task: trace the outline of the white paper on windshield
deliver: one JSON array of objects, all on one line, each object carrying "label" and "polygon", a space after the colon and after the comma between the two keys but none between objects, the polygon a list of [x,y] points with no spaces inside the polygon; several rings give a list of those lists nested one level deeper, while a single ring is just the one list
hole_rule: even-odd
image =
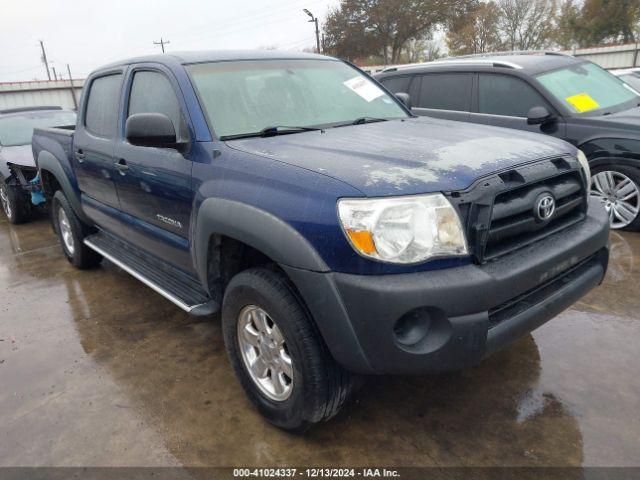
[{"label": "white paper on windshield", "polygon": [[350,89],[364,99],[365,101],[370,102],[384,95],[383,91],[373,83],[363,77],[359,76],[343,82],[346,87]]}]

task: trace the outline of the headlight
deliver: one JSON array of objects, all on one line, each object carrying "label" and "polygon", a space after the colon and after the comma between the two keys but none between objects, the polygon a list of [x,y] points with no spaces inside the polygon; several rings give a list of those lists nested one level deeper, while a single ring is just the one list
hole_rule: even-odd
[{"label": "headlight", "polygon": [[370,199],[341,199],[338,203],[338,214],[347,237],[354,249],[364,256],[382,261],[403,264],[422,262],[437,256],[454,256],[467,255],[468,251],[460,220],[454,208],[441,193],[426,195]]},{"label": "headlight", "polygon": [[587,185],[587,194],[590,195],[591,185],[591,178],[590,167],[586,155],[580,150],[578,150],[577,159],[581,166],[585,176]]}]

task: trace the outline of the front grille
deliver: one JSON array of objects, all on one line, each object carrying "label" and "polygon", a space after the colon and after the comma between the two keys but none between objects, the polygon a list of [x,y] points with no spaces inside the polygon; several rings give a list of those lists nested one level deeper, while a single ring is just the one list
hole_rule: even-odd
[{"label": "front grille", "polygon": [[[477,182],[469,190],[449,193],[450,200],[456,207],[466,226],[467,237],[470,249],[477,263],[485,263],[549,236],[586,218],[587,202],[585,183],[579,164],[575,158],[568,157],[544,160],[493,175]],[[555,199],[555,211],[549,220],[541,220],[535,213],[536,202],[548,193]]]},{"label": "front grille", "polygon": [[[585,217],[585,198],[582,179],[580,173],[575,171],[556,176],[552,178],[519,187],[499,194],[495,197],[489,230],[487,234],[483,258],[489,260],[527,245],[576,223]],[[542,221],[535,215],[536,202],[547,193],[551,194],[555,201],[555,212],[549,221]]]}]

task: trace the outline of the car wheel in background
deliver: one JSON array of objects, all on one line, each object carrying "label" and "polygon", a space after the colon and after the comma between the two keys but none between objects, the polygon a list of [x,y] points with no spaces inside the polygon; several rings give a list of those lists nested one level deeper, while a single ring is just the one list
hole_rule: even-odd
[{"label": "car wheel in background", "polygon": [[18,189],[14,185],[8,184],[0,177],[0,204],[8,220],[13,224],[19,224],[29,221],[31,214],[30,204],[27,197]]},{"label": "car wheel in background", "polygon": [[330,418],[336,414],[347,401],[354,387],[353,377],[334,361],[306,310],[298,299],[286,277],[280,273],[264,268],[252,268],[236,275],[229,284],[224,296],[222,318],[225,344],[230,361],[247,395],[266,419],[277,427],[294,432],[303,432],[313,424]]},{"label": "car wheel in background", "polygon": [[632,167],[613,165],[604,165],[594,169],[592,173],[591,186],[591,194],[602,201],[609,216],[612,229],[621,229],[635,231],[640,230],[640,170]]},{"label": "car wheel in background", "polygon": [[84,240],[88,233],[88,229],[77,216],[73,210],[69,202],[62,191],[57,191],[53,197],[52,206],[52,220],[64,254],[71,264],[80,269],[89,268],[96,266],[102,261],[102,256],[85,245]]}]

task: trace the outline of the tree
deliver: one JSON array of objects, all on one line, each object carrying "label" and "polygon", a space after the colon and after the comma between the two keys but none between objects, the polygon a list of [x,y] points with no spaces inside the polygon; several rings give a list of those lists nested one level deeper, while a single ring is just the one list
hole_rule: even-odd
[{"label": "tree", "polygon": [[477,4],[472,10],[452,23],[451,27],[447,35],[447,43],[449,50],[452,55],[461,55],[477,53],[482,53],[500,50],[502,46],[502,42],[499,29],[500,15],[500,11],[495,2],[489,1],[490,2]]},{"label": "tree", "polygon": [[338,56],[352,60],[375,56],[381,57],[385,63],[395,63],[399,61],[408,42],[428,38],[433,30],[439,25],[445,25],[467,8],[470,3],[477,3],[477,0],[342,0],[339,6],[330,12],[323,28],[325,36],[325,43],[329,51]]},{"label": "tree", "polygon": [[581,12],[579,7],[574,0],[562,0],[560,4],[558,13],[556,19],[554,38],[555,43],[564,49],[569,50],[578,44],[582,35]]},{"label": "tree", "polygon": [[499,27],[508,50],[534,50],[548,47],[552,42],[554,30],[554,21],[557,5],[555,0],[498,0],[497,4],[500,11]]},{"label": "tree", "polygon": [[636,0],[585,0],[582,11],[581,20],[584,27],[581,32],[581,45],[588,46],[604,43],[630,43],[637,40],[636,31],[640,18],[640,1]]}]

